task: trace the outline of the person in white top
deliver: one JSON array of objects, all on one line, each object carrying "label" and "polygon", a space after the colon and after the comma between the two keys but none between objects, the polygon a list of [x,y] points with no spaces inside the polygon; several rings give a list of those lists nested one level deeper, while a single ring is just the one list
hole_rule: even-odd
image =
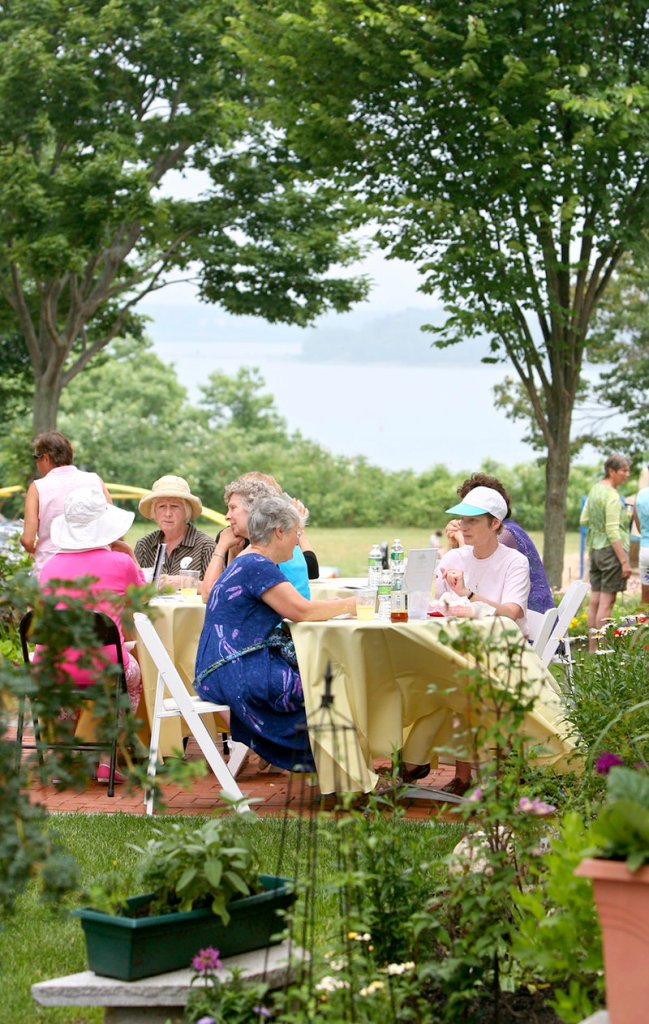
[{"label": "person in white top", "polygon": [[[443,557],[438,568],[437,597],[445,591],[493,606],[496,614],[513,619],[525,634],[527,603],[530,587],[530,572],[528,559],[521,552],[499,544],[498,535],[509,512],[506,501],[499,492],[490,487],[478,486],[469,491],[460,503],[445,511],[459,518],[460,526],[466,546],[451,550]],[[456,761],[455,777],[443,790],[462,796],[471,786],[471,766],[470,762]],[[401,773],[404,782],[412,782],[424,777],[430,770],[430,765],[416,765],[403,762]]]},{"label": "person in white top", "polygon": [[500,493],[491,488],[479,486],[469,491],[463,501],[446,512],[458,516],[465,546],[450,550],[444,555],[439,565],[436,592],[438,598],[445,591],[493,606],[497,615],[508,617],[515,621],[525,636],[528,632],[526,619],[527,605],[530,588],[530,572],[528,559],[518,550],[499,544],[498,537],[508,513],[506,501]]},{"label": "person in white top", "polygon": [[46,561],[59,550],[50,537],[50,528],[54,518],[63,514],[65,499],[72,490],[81,487],[89,487],[102,493],[108,503],[112,505],[112,499],[100,477],[95,473],[80,470],[72,464],[74,455],[72,444],[66,436],[56,430],[38,434],[33,440],[33,457],[41,478],[33,481],[28,488],[25,503],[24,526],[20,541],[25,550],[34,555],[34,572],[38,577]]}]

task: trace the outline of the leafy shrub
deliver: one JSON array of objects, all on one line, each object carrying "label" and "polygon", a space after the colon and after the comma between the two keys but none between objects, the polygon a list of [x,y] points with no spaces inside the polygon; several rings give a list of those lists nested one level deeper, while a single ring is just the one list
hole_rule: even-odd
[{"label": "leafy shrub", "polygon": [[632,764],[636,761],[649,762],[649,702],[647,698],[649,678],[649,628],[645,625],[614,638],[613,653],[597,655],[582,653],[575,663],[570,698],[567,702],[565,712],[581,750],[592,761],[605,749],[614,751],[625,763]]}]

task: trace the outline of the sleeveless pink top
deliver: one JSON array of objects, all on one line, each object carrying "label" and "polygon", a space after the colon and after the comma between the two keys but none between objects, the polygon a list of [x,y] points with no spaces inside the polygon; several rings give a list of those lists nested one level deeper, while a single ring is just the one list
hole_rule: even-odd
[{"label": "sleeveless pink top", "polygon": [[50,533],[52,520],[57,516],[63,514],[65,500],[69,492],[79,487],[89,487],[103,492],[101,478],[95,473],[81,471],[71,464],[53,468],[43,477],[35,481],[39,499],[38,537],[35,554],[34,571],[38,577],[45,562],[59,550],[51,542]]}]

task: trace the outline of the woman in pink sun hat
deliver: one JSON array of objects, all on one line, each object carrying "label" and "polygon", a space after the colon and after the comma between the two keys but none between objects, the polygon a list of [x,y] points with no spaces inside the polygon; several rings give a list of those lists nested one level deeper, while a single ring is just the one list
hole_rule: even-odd
[{"label": "woman in pink sun hat", "polygon": [[[132,713],[137,709],[142,690],[140,667],[124,638],[117,602],[107,599],[107,595],[123,596],[129,586],[141,586],[146,581],[130,549],[121,539],[131,526],[135,514],[108,503],[100,490],[84,487],[73,491],[66,497],[63,514],[53,519],[51,533],[58,551],[46,563],[40,575],[41,587],[55,591],[62,598],[59,607],[66,607],[65,597],[88,599],[84,602],[90,610],[103,612],[113,619],[119,630],[129,699]],[[92,671],[77,665],[79,653],[70,649],[62,666],[80,688],[95,682]],[[74,581],[93,576],[94,580],[87,586],[53,588],[56,581]],[[108,783],[109,765],[107,756],[102,758],[97,769],[97,781]],[[103,652],[109,660],[115,661],[114,648],[108,648]],[[115,782],[124,782],[124,776],[116,771]]]}]

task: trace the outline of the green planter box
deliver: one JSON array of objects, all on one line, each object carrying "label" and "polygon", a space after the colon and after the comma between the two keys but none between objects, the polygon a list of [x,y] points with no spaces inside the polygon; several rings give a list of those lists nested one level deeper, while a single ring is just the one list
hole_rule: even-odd
[{"label": "green planter box", "polygon": [[[219,950],[222,957],[232,956],[279,942],[285,923],[281,912],[291,906],[295,899],[287,879],[262,874],[259,879],[265,888],[264,892],[232,901],[229,906],[231,920],[227,926],[208,909],[204,909],[146,917],[113,916],[86,907],[71,912],[80,918],[85,935],[89,968],[97,974],[127,981],[188,967],[199,949],[211,946]],[[127,899],[128,908],[135,911],[151,899],[150,894]]]}]

